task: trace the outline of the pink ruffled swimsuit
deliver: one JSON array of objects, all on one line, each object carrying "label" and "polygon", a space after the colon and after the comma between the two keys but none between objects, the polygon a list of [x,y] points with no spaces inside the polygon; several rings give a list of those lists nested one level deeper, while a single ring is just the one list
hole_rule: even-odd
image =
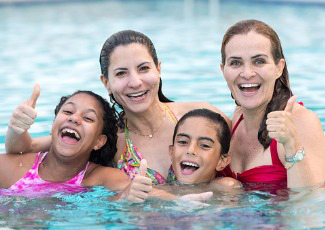
[{"label": "pink ruffled swimsuit", "polygon": [[65,182],[51,182],[45,181],[40,178],[38,171],[39,167],[46,156],[48,152],[44,153],[40,161],[39,162],[39,158],[42,152],[39,152],[36,156],[33,167],[19,180],[13,185],[9,187],[7,191],[14,191],[22,195],[30,197],[37,197],[42,196],[42,194],[50,195],[58,192],[62,192],[75,193],[87,190],[81,184],[85,174],[89,165],[89,161],[85,168],[73,178]]}]

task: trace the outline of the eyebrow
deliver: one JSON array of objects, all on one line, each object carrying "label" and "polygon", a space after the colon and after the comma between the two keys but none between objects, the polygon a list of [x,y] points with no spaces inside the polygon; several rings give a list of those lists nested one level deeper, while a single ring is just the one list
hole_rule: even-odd
[{"label": "eyebrow", "polygon": [[[86,113],[91,112],[95,114],[97,118],[98,116],[98,115],[94,109],[89,108],[89,109],[86,110]],[[70,105],[68,104],[75,106],[77,105],[73,102],[67,102],[67,103],[62,106],[62,107],[66,105]]]},{"label": "eyebrow", "polygon": [[[141,66],[146,64],[150,64],[151,63],[147,61],[142,63],[141,62],[138,66],[137,64],[137,68],[141,67]],[[127,68],[123,67],[119,67],[115,69],[112,71],[123,70],[127,70]]]},{"label": "eyebrow", "polygon": [[207,137],[199,137],[199,140],[206,140],[211,142],[214,143],[214,142],[211,138]]},{"label": "eyebrow", "polygon": [[127,68],[120,67],[115,69],[112,71],[123,70],[127,70]]},{"label": "eyebrow", "polygon": [[185,137],[189,138],[191,137],[187,134],[183,133],[180,133],[175,136],[180,137]]},{"label": "eyebrow", "polygon": [[147,61],[145,62],[144,62],[138,65],[137,68],[141,67],[141,66],[146,64],[150,64],[151,63]]},{"label": "eyebrow", "polygon": [[[199,137],[198,140],[205,140],[209,141],[213,143],[216,143],[209,137],[202,136],[204,137]],[[190,135],[184,133],[180,133],[176,135],[178,136],[176,137],[183,137],[190,138]]]},{"label": "eyebrow", "polygon": [[[258,54],[252,57],[252,59],[253,59],[263,56],[268,57],[266,54]],[[243,59],[240,57],[232,56],[234,57],[230,57],[226,60],[229,61],[229,59],[233,59],[238,60]]]},{"label": "eyebrow", "polygon": [[258,54],[254,56],[251,58],[255,58],[263,56],[268,57],[266,54]]}]

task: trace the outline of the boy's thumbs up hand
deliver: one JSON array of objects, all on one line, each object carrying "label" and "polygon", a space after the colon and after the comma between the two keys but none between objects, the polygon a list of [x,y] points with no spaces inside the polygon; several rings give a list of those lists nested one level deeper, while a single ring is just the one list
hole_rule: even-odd
[{"label": "boy's thumbs up hand", "polygon": [[27,100],[22,103],[14,110],[9,123],[9,128],[18,134],[21,134],[27,131],[34,122],[35,117],[36,119],[37,113],[35,107],[37,100],[40,94],[40,84],[36,83],[33,90],[31,97]]},{"label": "boy's thumbs up hand", "polygon": [[135,202],[142,202],[147,198],[149,193],[152,189],[152,180],[149,178],[145,177],[147,168],[147,161],[143,158],[140,163],[139,171],[138,172],[131,183],[130,187],[129,185],[129,190],[127,195],[127,199],[132,201]]}]

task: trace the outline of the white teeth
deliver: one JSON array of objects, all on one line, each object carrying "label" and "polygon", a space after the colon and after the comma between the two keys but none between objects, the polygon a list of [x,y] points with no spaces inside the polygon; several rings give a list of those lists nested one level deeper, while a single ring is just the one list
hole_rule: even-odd
[{"label": "white teeth", "polygon": [[240,84],[240,87],[245,88],[257,87],[260,85],[258,84]]},{"label": "white teeth", "polygon": [[199,165],[198,164],[191,162],[182,162],[183,165],[185,165],[193,167],[197,167],[198,169]]},{"label": "white teeth", "polygon": [[127,95],[131,97],[136,97],[144,95],[146,92],[147,91],[142,91],[142,92],[130,94]]},{"label": "white teeth", "polygon": [[80,136],[79,135],[75,130],[67,128],[64,128],[62,131],[62,133],[71,133],[75,135],[77,139],[80,139]]}]

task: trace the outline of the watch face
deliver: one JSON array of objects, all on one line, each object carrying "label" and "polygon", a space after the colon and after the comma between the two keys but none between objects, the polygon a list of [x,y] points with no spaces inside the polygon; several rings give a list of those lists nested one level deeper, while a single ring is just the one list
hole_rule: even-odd
[{"label": "watch face", "polygon": [[300,161],[304,158],[304,152],[303,151],[299,151],[297,154],[297,158],[299,162]]}]

